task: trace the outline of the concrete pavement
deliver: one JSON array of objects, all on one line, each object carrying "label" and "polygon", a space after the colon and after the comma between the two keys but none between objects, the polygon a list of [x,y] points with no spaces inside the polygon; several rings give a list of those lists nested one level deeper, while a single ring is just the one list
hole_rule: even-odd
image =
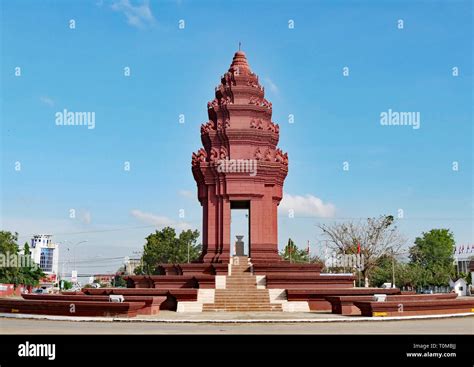
[{"label": "concrete pavement", "polygon": [[121,322],[59,321],[26,319],[0,318],[0,334],[474,334],[474,316],[461,317],[430,319],[417,319],[390,321],[315,322],[288,323],[283,320],[269,323],[242,323],[237,321],[232,323],[196,323],[191,320],[187,323],[139,322]]}]

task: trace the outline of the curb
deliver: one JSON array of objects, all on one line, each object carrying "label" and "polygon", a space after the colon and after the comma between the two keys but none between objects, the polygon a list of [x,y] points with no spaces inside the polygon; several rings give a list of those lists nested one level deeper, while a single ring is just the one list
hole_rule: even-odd
[{"label": "curb", "polygon": [[46,315],[20,314],[0,313],[0,318],[39,320],[58,321],[87,322],[111,322],[134,323],[139,323],[144,322],[148,323],[183,324],[187,323],[192,324],[247,324],[258,323],[262,324],[299,323],[334,323],[357,322],[378,322],[391,321],[418,320],[439,319],[474,316],[472,313],[447,314],[439,315],[430,315],[390,317],[365,317],[327,318],[314,319],[310,318],[306,319],[217,319],[151,319],[147,318],[91,317],[82,317],[62,316]]}]

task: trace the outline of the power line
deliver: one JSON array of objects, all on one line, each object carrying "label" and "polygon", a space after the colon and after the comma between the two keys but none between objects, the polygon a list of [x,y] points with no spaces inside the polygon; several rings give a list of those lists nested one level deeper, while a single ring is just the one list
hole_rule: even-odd
[{"label": "power line", "polygon": [[[67,232],[49,233],[53,236],[74,235],[94,233],[100,233],[113,232],[129,230],[138,229],[151,228],[155,228],[157,229],[164,226],[160,225],[142,225],[144,226],[123,227],[110,229],[96,230],[83,231],[75,232]],[[19,236],[17,237],[29,237],[34,235],[38,233],[29,233],[31,234],[27,234]],[[199,222],[196,220],[194,221],[186,221],[186,223],[194,223]],[[177,224],[181,224],[179,221]]]},{"label": "power line", "polygon": [[[106,262],[110,262],[123,261],[124,259],[124,257],[119,257],[121,258],[112,258],[94,259],[87,259],[77,260],[76,263],[80,263],[85,262],[89,263]],[[63,261],[59,261],[59,263],[69,263],[74,262],[71,260],[61,260]]]}]

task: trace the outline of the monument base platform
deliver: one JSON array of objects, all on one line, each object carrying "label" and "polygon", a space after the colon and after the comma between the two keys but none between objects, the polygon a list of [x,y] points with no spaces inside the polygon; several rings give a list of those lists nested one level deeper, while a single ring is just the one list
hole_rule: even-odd
[{"label": "monument base platform", "polygon": [[[390,316],[432,315],[474,312],[474,299],[457,299],[454,293],[444,294],[422,295],[403,293],[398,288],[362,288],[354,287],[354,277],[350,275],[320,274],[320,265],[308,264],[291,264],[286,262],[253,264],[247,256],[234,256],[229,264],[193,264],[159,265],[162,275],[142,276],[131,276],[127,278],[128,288],[85,288],[80,292],[66,292],[56,295],[44,295],[24,294],[22,299],[0,298],[0,312],[79,316],[117,316],[134,317],[138,315],[156,315],[161,310],[171,310],[179,313],[194,312],[304,312],[319,311],[348,316],[359,315],[372,317]],[[108,302],[111,295],[123,295],[123,302]],[[69,307],[74,304],[74,313]]]}]

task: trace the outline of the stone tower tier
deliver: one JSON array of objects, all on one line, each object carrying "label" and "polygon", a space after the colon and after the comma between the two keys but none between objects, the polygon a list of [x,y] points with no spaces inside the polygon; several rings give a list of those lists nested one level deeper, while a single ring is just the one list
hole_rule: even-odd
[{"label": "stone tower tier", "polygon": [[221,77],[221,82],[215,89],[215,98],[207,104],[209,120],[201,125],[201,137],[203,148],[192,154],[192,170],[198,189],[198,198],[203,208],[203,250],[201,262],[227,262],[230,257],[230,234],[231,208],[243,206],[249,210],[249,251],[253,262],[279,261],[277,231],[277,207],[282,198],[283,184],[288,172],[288,155],[277,147],[279,140],[279,125],[272,121],[272,104],[265,97],[265,90],[259,83],[259,77],[251,71],[245,53],[239,51],[235,53],[230,69]]}]

